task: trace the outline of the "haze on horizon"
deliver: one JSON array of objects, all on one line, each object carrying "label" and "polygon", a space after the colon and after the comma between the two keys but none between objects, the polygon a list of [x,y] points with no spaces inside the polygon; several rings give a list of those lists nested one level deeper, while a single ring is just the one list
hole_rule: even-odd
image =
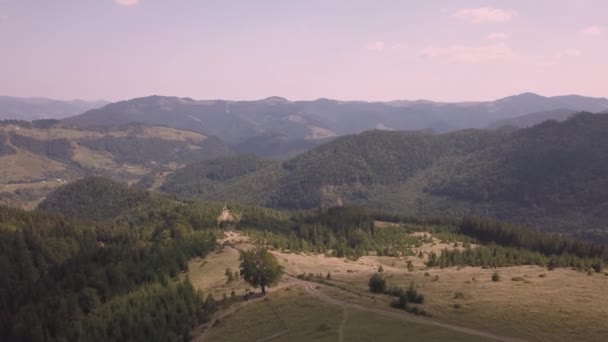
[{"label": "haze on horizon", "polygon": [[275,95],[294,100],[306,100],[324,97],[346,100],[365,100],[426,99],[440,101],[489,100],[529,91],[548,96],[570,94],[600,97],[608,96],[603,80],[608,79],[608,26],[605,22],[608,2],[602,0],[560,1],[402,1],[316,0],[295,2],[273,1],[233,1],[100,0],[92,1],[70,0],[0,0],[0,38],[2,49],[0,56],[0,94],[25,97],[39,96],[60,99],[105,99],[113,101],[155,94],[206,99],[258,99]]}]

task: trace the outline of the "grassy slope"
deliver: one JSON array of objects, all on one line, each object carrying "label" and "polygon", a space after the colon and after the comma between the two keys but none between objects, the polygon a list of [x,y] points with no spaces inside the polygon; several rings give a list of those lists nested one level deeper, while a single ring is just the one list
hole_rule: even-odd
[{"label": "grassy slope", "polygon": [[[490,280],[496,270],[470,267],[461,268],[425,268],[424,263],[429,252],[455,247],[437,240],[432,243],[426,243],[417,249],[423,252],[425,258],[411,257],[404,258],[365,256],[353,261],[319,255],[273,252],[289,274],[331,272],[331,282],[334,286],[317,285],[320,292],[340,301],[358,303],[369,308],[389,309],[391,297],[371,294],[367,288],[367,280],[382,264],[389,285],[407,287],[413,281],[425,298],[424,308],[438,321],[504,336],[508,336],[534,341],[602,341],[608,331],[603,319],[608,313],[608,299],[604,294],[608,289],[608,276],[563,269],[551,271],[535,266],[506,267],[497,269],[503,280],[496,282]],[[277,322],[272,310],[278,311],[291,332],[278,340],[313,340],[338,339],[336,331],[343,321],[344,341],[398,340],[404,336],[426,340],[471,340],[476,337],[440,328],[402,321],[371,313],[348,309],[346,319],[342,308],[311,297],[298,286],[288,291],[284,288],[271,290],[270,301],[251,303],[222,319],[218,325],[211,328],[206,340],[238,340],[248,336],[255,340],[284,330]],[[238,296],[244,293],[248,286],[240,281],[225,283],[224,267],[236,268],[238,253],[224,252],[191,263],[188,273],[193,284],[205,293],[212,293],[217,299],[234,287]],[[327,334],[320,334],[319,327],[325,321],[329,327]],[[406,261],[411,260],[416,268],[408,273]],[[232,242],[243,238],[237,234],[231,233]],[[289,277],[279,287],[294,284]],[[236,244],[236,248],[247,248],[248,243]],[[525,281],[511,281],[512,277],[522,277]],[[455,298],[455,292],[462,292],[462,298]],[[460,304],[460,308],[454,308],[454,304]]]}]

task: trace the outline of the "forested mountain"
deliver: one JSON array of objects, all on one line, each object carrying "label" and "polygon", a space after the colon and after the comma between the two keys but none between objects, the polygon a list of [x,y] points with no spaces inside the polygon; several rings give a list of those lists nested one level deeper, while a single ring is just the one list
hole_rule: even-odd
[{"label": "forested mountain", "polygon": [[554,220],[556,225],[559,220],[602,228],[608,224],[607,208],[608,202],[608,138],[605,133],[608,129],[608,116],[582,113],[562,123],[550,121],[527,129],[515,131],[508,140],[458,160],[453,160],[437,166],[427,186],[428,193],[472,202],[473,206],[480,205],[487,206],[493,215],[503,219],[513,215],[517,217],[532,217]]},{"label": "forested mountain", "polygon": [[232,150],[218,138],[206,136],[195,132],[165,127],[135,124],[100,130],[87,130],[68,126],[56,120],[41,120],[30,122],[13,120],[0,122],[0,203],[7,203],[29,207],[33,206],[53,188],[66,182],[78,179],[87,175],[100,175],[123,181],[136,182],[149,173],[175,170],[195,161],[217,158],[233,154]]},{"label": "forested mountain", "polygon": [[502,127],[525,128],[530,127],[548,120],[563,121],[575,115],[577,113],[571,110],[565,109],[557,109],[559,110],[554,110],[542,112],[532,113],[512,118],[501,120],[490,125],[489,128],[493,129],[497,129]]},{"label": "forested mountain", "polygon": [[[434,134],[427,132],[407,132],[371,131],[356,135],[342,137],[279,164],[274,164],[253,172],[242,175],[216,187],[216,192],[199,193],[199,197],[217,200],[236,200],[278,208],[301,209],[356,203],[391,212],[432,215],[445,214],[457,216],[468,214],[480,214],[525,224],[534,228],[605,237],[608,223],[606,214],[608,171],[608,141],[605,134],[608,129],[608,116],[583,113],[561,123],[550,121],[527,129],[489,131],[467,130],[446,134]],[[179,188],[179,182],[187,183],[186,177],[181,179],[176,178],[167,190]]]},{"label": "forested mountain", "polygon": [[43,98],[23,98],[4,96],[0,96],[0,120],[4,120],[8,119],[19,120],[52,119],[60,119],[76,115],[81,114],[91,109],[99,108],[110,103],[102,100],[96,101],[85,101],[81,100],[65,101],[55,100]]},{"label": "forested mountain", "polygon": [[[489,102],[442,103],[427,101],[403,101],[381,102],[343,101],[320,99],[312,101],[290,101],[277,97],[256,101],[198,101],[188,98],[153,96],[114,103],[65,120],[66,122],[83,127],[109,127],[135,122],[164,125],[182,129],[187,129],[218,137],[242,151],[268,156],[287,155],[316,146],[318,140],[341,135],[357,133],[376,128],[403,130],[431,129],[442,132],[468,128],[483,128],[499,120],[537,112],[561,109],[598,112],[608,109],[608,99],[573,96],[544,97],[536,94],[526,93]],[[283,146],[278,151],[276,142],[280,142]]]}]

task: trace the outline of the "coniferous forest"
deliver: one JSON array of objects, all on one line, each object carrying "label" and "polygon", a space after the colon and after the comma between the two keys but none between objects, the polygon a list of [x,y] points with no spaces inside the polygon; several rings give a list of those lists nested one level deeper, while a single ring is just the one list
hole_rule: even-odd
[{"label": "coniferous forest", "polygon": [[[103,340],[130,341],[173,341],[187,339],[192,326],[208,319],[215,305],[195,291],[188,280],[182,281],[177,278],[187,268],[187,260],[196,256],[203,256],[215,247],[215,232],[202,226],[182,236],[143,234],[132,234],[133,227],[120,223],[99,223],[84,222],[54,214],[32,213],[0,206],[0,339],[6,341],[99,341]],[[149,229],[141,226],[141,232]]]}]

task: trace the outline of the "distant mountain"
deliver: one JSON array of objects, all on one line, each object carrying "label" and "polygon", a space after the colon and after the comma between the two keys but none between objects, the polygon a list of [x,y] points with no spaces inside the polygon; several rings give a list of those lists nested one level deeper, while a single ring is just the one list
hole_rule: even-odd
[{"label": "distant mountain", "polygon": [[104,106],[111,103],[103,100],[95,101],[86,101],[80,100],[68,101],[64,101],[41,98],[20,98],[16,97],[0,96],[0,120],[12,119],[23,120],[50,119],[60,119],[80,114],[92,109]]},{"label": "distant mountain", "polygon": [[31,208],[51,190],[60,185],[90,175],[99,175],[126,182],[137,182],[151,172],[158,173],[176,170],[192,162],[232,155],[234,151],[216,137],[209,137],[199,133],[166,127],[136,124],[102,130],[91,130],[77,129],[63,124],[59,121],[47,120],[30,122],[29,121],[0,121],[0,203],[7,203]]},{"label": "distant mountain", "polygon": [[[466,128],[484,128],[497,121],[537,112],[561,109],[598,112],[608,109],[608,99],[577,96],[546,97],[530,93],[526,93],[489,102],[472,102],[446,103],[426,101],[403,101],[381,102],[343,101],[320,99],[312,101],[290,101],[276,96],[257,101],[198,101],[188,98],[153,96],[114,103],[65,120],[68,123],[82,127],[109,127],[134,122],[162,125],[183,129],[187,129],[219,137],[242,152],[253,152],[264,156],[289,155],[317,146],[317,141],[347,134],[353,134],[376,128],[391,130],[414,130],[431,129],[441,133]],[[280,144],[284,147],[275,149]]]},{"label": "distant mountain", "polygon": [[530,127],[548,120],[552,120],[560,122],[565,120],[575,115],[577,112],[567,109],[559,109],[555,110],[533,113],[524,115],[513,118],[505,119],[501,120],[490,125],[488,128],[495,129],[503,127],[525,128]]},{"label": "distant mountain", "polygon": [[[307,209],[337,205],[360,204],[390,212],[405,214],[446,215],[479,214],[516,222],[535,228],[608,239],[608,134],[608,116],[583,113],[561,122],[549,121],[529,128],[498,131],[466,130],[443,134],[431,134],[426,132],[374,131],[341,137],[281,163],[276,163],[216,185],[215,190],[201,193],[197,197],[216,200],[233,200],[285,209]],[[172,187],[177,189],[182,181],[175,178]]]}]

